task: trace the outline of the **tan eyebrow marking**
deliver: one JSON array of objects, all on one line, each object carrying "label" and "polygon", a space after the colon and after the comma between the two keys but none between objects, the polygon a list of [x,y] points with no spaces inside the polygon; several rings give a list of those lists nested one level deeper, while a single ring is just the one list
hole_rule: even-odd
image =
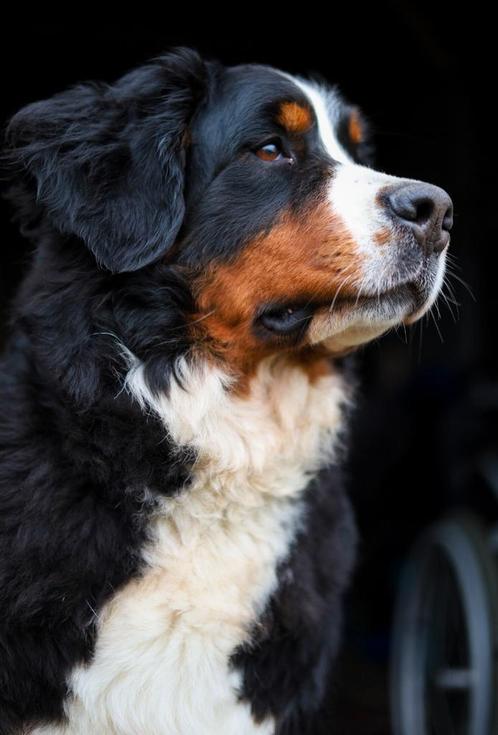
[{"label": "tan eyebrow marking", "polygon": [[354,109],[351,114],[349,119],[348,128],[349,137],[354,144],[358,144],[362,142],[364,137],[362,124],[358,110]]},{"label": "tan eyebrow marking", "polygon": [[311,128],[313,121],[311,110],[307,107],[294,102],[287,101],[281,104],[277,120],[289,133],[304,133]]}]

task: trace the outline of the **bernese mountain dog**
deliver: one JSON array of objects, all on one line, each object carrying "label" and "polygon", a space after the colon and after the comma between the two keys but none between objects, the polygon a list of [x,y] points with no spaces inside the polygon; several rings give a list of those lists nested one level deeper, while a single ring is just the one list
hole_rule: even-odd
[{"label": "bernese mountain dog", "polygon": [[108,84],[86,83],[20,110],[8,124],[4,160],[21,231],[34,242],[32,261],[13,305],[10,336],[0,371],[0,735],[286,735],[318,732],[325,690],[340,635],[342,598],[353,564],[356,535],[350,506],[342,486],[340,463],[353,387],[347,354],[393,327],[415,321],[431,307],[442,284],[452,218],[451,199],[439,187],[378,172],[371,167],[368,128],[359,110],[346,102],[335,88],[261,65],[224,66],[187,49],[176,49]]}]

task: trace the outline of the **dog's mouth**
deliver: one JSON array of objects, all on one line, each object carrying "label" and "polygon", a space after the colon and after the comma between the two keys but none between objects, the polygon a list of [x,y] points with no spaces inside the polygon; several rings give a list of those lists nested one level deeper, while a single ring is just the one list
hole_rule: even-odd
[{"label": "dog's mouth", "polygon": [[399,325],[413,323],[429,310],[439,293],[444,265],[436,268],[423,267],[412,278],[389,288],[381,288],[375,293],[369,292],[343,293],[339,291],[328,301],[301,300],[269,303],[260,308],[254,320],[253,328],[259,339],[285,347],[299,346],[305,341],[310,344],[323,344],[336,351],[348,350],[370,340]]},{"label": "dog's mouth", "polygon": [[441,287],[444,271],[444,264],[433,270],[424,268],[412,279],[390,288],[379,289],[378,293],[363,293],[359,292],[355,295],[337,295],[330,307],[318,311],[309,326],[308,337],[311,344],[322,343],[334,352],[348,351],[379,336],[389,330],[402,324],[407,325],[414,323],[430,309],[436,299]]},{"label": "dog's mouth", "polygon": [[360,293],[355,296],[338,296],[333,303],[332,310],[354,310],[371,312],[373,317],[387,316],[391,313],[397,313],[400,308],[404,309],[409,308],[413,305],[414,310],[419,308],[425,300],[419,285],[415,283],[407,283],[394,288],[384,290],[374,295],[364,295]]},{"label": "dog's mouth", "polygon": [[333,304],[333,308],[353,313],[366,314],[374,321],[398,319],[402,323],[411,324],[423,315],[431,307],[438,295],[442,285],[445,267],[443,257],[436,263],[424,262],[411,277],[407,277],[402,281],[393,286],[386,288],[379,288],[377,293],[362,293],[361,288],[356,296],[338,294]]},{"label": "dog's mouth", "polygon": [[425,298],[419,286],[411,283],[381,292],[375,296],[363,295],[336,296],[332,303],[319,303],[310,301],[269,304],[261,309],[255,321],[255,329],[259,336],[267,339],[276,338],[289,344],[300,342],[313,322],[326,313],[331,324],[360,320],[375,324],[402,320],[403,316],[413,314],[422,308]]}]

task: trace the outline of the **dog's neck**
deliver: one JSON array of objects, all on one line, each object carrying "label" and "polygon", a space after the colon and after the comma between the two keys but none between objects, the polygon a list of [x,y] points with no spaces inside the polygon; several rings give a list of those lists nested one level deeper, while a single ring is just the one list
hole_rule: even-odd
[{"label": "dog's neck", "polygon": [[218,482],[229,479],[225,486],[233,497],[223,499],[244,505],[258,504],[268,496],[292,496],[306,484],[305,478],[332,459],[341,427],[343,409],[349,398],[347,389],[340,373],[331,364],[330,371],[315,375],[301,365],[273,358],[262,362],[244,395],[239,395],[231,390],[232,378],[219,367],[205,362],[192,365],[182,358],[177,367],[180,383],[172,380],[168,393],[154,395],[147,386],[142,365],[130,354],[130,366],[126,379],[126,388],[145,410],[151,410],[162,420],[171,440],[180,447],[190,447],[196,454],[195,475],[216,476]]}]

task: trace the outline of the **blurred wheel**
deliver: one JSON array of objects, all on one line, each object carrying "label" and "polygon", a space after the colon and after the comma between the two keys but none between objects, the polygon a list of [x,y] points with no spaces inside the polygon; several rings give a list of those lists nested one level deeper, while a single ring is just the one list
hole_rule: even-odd
[{"label": "blurred wheel", "polygon": [[417,544],[408,562],[402,581],[395,614],[391,668],[391,699],[394,735],[496,735],[498,730],[498,566],[491,550],[490,537],[476,519],[469,515],[461,515],[442,522],[428,531]]}]

